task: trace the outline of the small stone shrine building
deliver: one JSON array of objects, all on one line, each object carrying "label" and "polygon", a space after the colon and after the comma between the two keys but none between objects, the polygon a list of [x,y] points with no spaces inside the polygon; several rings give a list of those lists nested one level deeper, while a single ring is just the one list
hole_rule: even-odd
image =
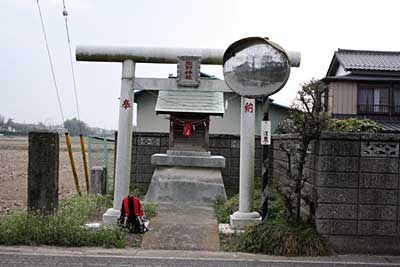
[{"label": "small stone shrine building", "polygon": [[170,125],[169,138],[169,149],[174,150],[207,151],[209,143],[209,136],[210,116],[223,116],[224,112],[224,100],[222,92],[206,92],[184,91],[160,91],[157,100],[156,109],[156,114],[169,114]]},{"label": "small stone shrine building", "polygon": [[218,198],[226,199],[226,195],[221,172],[221,168],[225,168],[225,158],[221,156],[212,156],[208,150],[209,142],[209,134],[210,116],[223,116],[224,112],[224,98],[222,92],[214,92],[194,91],[160,91],[158,95],[157,102],[155,110],[157,114],[168,114],[170,126],[169,137],[169,148],[166,154],[154,154],[151,158],[151,163],[156,166],[152,178],[149,188],[146,195],[146,201],[153,202],[173,202],[210,203],[214,201]]}]

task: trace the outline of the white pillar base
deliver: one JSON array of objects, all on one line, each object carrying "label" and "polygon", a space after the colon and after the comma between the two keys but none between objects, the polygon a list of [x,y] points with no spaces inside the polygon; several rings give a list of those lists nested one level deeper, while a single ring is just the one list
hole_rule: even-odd
[{"label": "white pillar base", "polygon": [[242,229],[251,224],[257,223],[262,221],[262,219],[259,213],[257,212],[243,212],[237,211],[230,215],[230,224],[233,229]]},{"label": "white pillar base", "polygon": [[118,219],[120,215],[120,211],[119,209],[109,208],[103,215],[103,223],[106,224],[116,224]]}]

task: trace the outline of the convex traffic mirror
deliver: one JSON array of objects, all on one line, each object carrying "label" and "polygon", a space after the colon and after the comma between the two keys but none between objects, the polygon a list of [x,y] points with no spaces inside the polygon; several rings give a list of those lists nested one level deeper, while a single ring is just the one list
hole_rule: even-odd
[{"label": "convex traffic mirror", "polygon": [[272,42],[265,38],[257,37],[249,37],[238,41],[230,45],[223,55],[223,71],[225,82],[233,91],[241,96],[249,98],[255,98],[270,95],[280,90],[286,83],[290,75],[290,63],[289,58],[284,49],[277,44]]}]

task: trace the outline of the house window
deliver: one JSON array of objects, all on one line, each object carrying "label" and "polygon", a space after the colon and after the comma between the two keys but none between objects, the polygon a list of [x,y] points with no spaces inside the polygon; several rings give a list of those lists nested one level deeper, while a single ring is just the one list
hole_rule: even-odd
[{"label": "house window", "polygon": [[[390,114],[390,87],[380,87],[362,86],[359,87],[358,101],[359,105],[358,104],[359,113],[364,114]],[[399,105],[400,103],[400,93],[399,95]]]},{"label": "house window", "polygon": [[399,114],[400,112],[400,87],[395,87],[393,90],[393,102],[392,100],[393,106],[393,112]]}]

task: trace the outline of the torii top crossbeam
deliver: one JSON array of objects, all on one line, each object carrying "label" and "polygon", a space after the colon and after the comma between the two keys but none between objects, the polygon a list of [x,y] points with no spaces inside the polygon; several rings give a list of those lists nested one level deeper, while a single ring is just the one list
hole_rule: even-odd
[{"label": "torii top crossbeam", "polygon": [[[178,56],[201,56],[201,64],[218,65],[222,65],[223,53],[224,55],[224,49],[196,48],[188,48],[144,47],[104,46],[77,46],[76,51],[76,60],[81,61],[117,62],[122,62],[128,59],[130,59],[137,63],[153,63],[176,64]],[[287,51],[288,56],[292,67],[298,67],[300,64],[300,53],[298,52]]]}]

